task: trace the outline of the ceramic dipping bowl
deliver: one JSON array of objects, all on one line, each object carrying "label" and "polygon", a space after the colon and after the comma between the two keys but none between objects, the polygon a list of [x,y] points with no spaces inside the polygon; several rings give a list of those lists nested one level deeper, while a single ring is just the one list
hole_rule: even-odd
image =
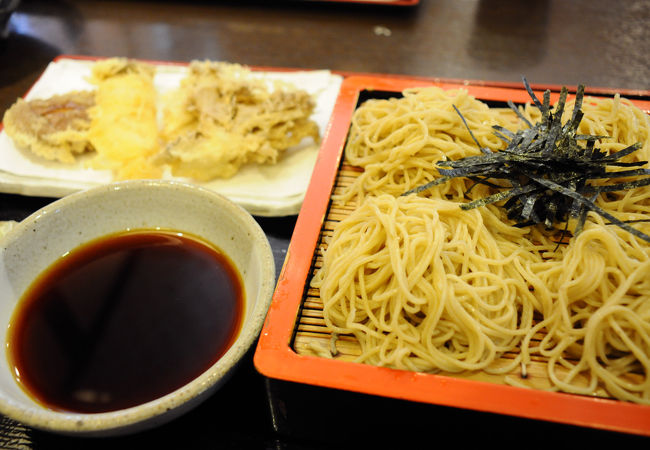
[{"label": "ceramic dipping bowl", "polygon": [[240,331],[226,352],[209,368],[184,385],[163,396],[138,405],[112,411],[87,413],[69,412],[49,408],[36,401],[16,381],[7,355],[0,356],[0,413],[34,428],[65,434],[101,436],[131,433],[159,425],[180,415],[204,400],[224,383],[258,337],[275,287],[275,266],[269,242],[261,228],[249,213],[217,193],[193,185],[170,181],[137,180],[116,183],[71,194],[44,207],[13,227],[0,241],[0,327],[5,335],[18,304],[24,293],[39,275],[68,252],[89,241],[127,230],[170,230],[195,236],[221,250],[235,266],[243,283],[243,311]]}]

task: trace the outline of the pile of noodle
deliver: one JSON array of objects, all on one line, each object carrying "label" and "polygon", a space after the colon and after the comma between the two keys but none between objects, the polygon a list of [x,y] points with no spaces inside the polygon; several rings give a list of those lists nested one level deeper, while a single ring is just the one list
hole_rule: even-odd
[{"label": "pile of noodle", "polygon": [[[350,186],[333,197],[334,203],[350,205],[354,210],[337,225],[324,253],[323,264],[312,280],[324,304],[324,320],[334,335],[352,334],[361,346],[360,362],[409,370],[458,372],[475,370],[503,374],[505,382],[525,386],[531,361],[543,361],[550,389],[586,395],[602,395],[650,405],[650,244],[590,213],[583,231],[558,245],[559,233],[539,226],[515,228],[496,204],[467,211],[461,210],[458,203],[490,194],[491,188],[460,178],[405,197],[400,194],[439,177],[434,163],[443,159],[459,159],[480,152],[452,105],[459,108],[480,144],[496,151],[504,147],[491,128],[495,123],[513,131],[522,125],[511,111],[490,107],[461,91],[444,91],[436,87],[407,90],[400,99],[366,101],[354,114],[345,154],[345,163],[364,169]],[[611,99],[585,99],[579,133],[611,136],[598,142],[598,148],[613,152],[640,141],[644,146],[624,160],[650,160],[650,125],[647,115],[618,96]],[[600,195],[597,204],[620,219],[632,221],[635,227],[649,235],[650,224],[646,223],[650,206],[650,187]],[[519,108],[533,123],[539,120],[540,112],[532,105]],[[570,115],[573,108],[569,101],[565,114]]]}]

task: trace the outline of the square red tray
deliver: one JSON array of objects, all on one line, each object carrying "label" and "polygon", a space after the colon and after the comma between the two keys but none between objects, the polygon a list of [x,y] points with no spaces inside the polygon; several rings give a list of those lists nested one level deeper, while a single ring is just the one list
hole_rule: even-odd
[{"label": "square red tray", "polygon": [[[394,398],[595,428],[650,436],[650,406],[614,400],[515,387],[499,384],[440,375],[413,372],[300,354],[291,347],[322,226],[326,217],[331,194],[340,164],[351,118],[362,92],[375,90],[399,93],[406,88],[433,85],[451,89],[463,88],[480,100],[504,102],[508,100],[522,103],[531,100],[523,87],[508,83],[494,84],[469,83],[465,85],[410,78],[371,76],[350,76],[343,83],[294,231],[287,255],[254,357],[256,367],[265,376],[276,379]],[[650,111],[649,92],[627,91],[642,110]],[[611,94],[612,90],[591,89],[588,95]]]}]

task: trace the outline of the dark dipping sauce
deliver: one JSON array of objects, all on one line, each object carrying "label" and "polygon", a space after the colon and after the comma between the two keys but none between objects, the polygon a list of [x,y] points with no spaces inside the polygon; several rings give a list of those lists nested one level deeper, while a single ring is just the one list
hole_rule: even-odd
[{"label": "dark dipping sauce", "polygon": [[162,231],[133,231],[102,238],[79,247],[63,257],[39,276],[20,301],[12,319],[8,336],[8,357],[18,381],[34,399],[54,410],[88,413],[108,412],[141,404],[165,395],[186,384],[214,364],[230,347],[240,331],[243,315],[243,285],[239,274],[228,257],[216,249],[188,235]]}]

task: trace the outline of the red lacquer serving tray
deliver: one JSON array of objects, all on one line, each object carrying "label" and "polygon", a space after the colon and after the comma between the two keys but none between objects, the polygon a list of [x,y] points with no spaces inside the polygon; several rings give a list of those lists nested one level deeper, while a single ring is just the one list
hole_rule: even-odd
[{"label": "red lacquer serving tray", "polygon": [[[480,100],[502,102],[510,100],[523,103],[531,100],[523,87],[509,84],[496,85],[458,84],[397,77],[351,76],[344,80],[294,231],[287,255],[254,357],[256,367],[263,375],[276,379],[387,397],[568,424],[650,436],[650,406],[614,400],[515,387],[495,383],[393,369],[297,353],[292,346],[292,342],[323,223],[326,218],[331,194],[339,168],[351,118],[362,92],[375,90],[399,93],[406,88],[433,85],[451,89],[463,88]],[[634,102],[646,112],[650,112],[650,92],[634,91]],[[607,90],[590,90],[589,94],[612,94]]]}]

